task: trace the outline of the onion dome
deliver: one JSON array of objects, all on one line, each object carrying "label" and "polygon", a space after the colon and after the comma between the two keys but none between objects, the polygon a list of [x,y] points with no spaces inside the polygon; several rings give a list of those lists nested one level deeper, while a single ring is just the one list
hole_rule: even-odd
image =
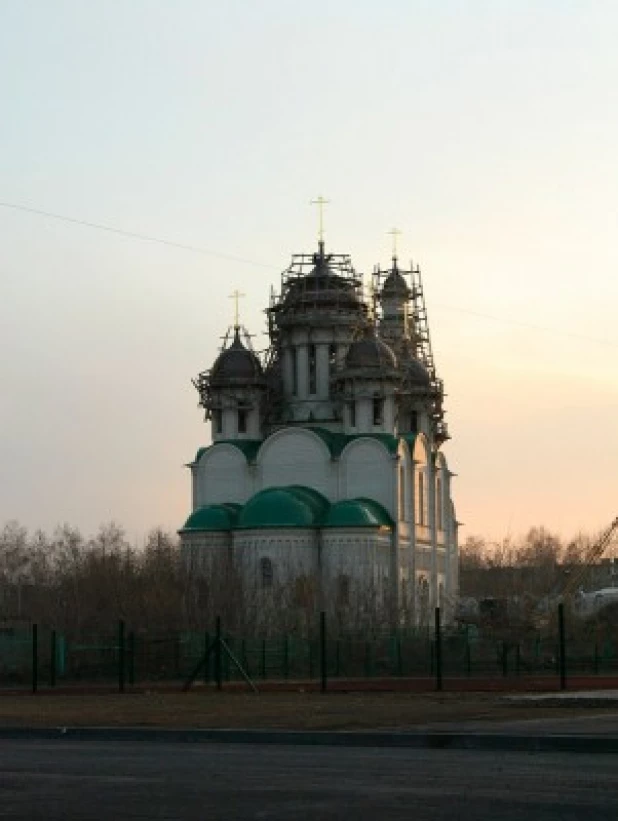
[{"label": "onion dome", "polygon": [[349,312],[364,314],[364,306],[352,281],[335,273],[328,263],[328,257],[320,253],[314,256],[314,267],[309,273],[291,282],[282,307],[284,311],[303,312],[307,310],[323,309]]},{"label": "onion dome", "polygon": [[431,385],[431,378],[424,364],[415,356],[414,347],[410,339],[405,339],[399,349],[399,357],[400,365],[408,382],[415,387],[424,387],[429,388]]},{"label": "onion dome", "polygon": [[215,362],[211,370],[210,377],[211,384],[245,382],[252,383],[262,380],[263,374],[262,367],[255,353],[245,346],[240,338],[238,325],[234,330],[234,338],[232,344],[227,348],[223,350]]},{"label": "onion dome", "polygon": [[392,370],[397,368],[397,359],[391,348],[384,342],[372,333],[369,334],[351,344],[346,355],[345,364],[346,369],[357,369]]},{"label": "onion dome", "polygon": [[381,291],[381,297],[389,299],[395,298],[408,299],[411,293],[410,289],[405,279],[395,265],[386,278]]},{"label": "onion dome", "polygon": [[430,376],[423,364],[417,359],[411,359],[403,363],[403,367],[408,381],[416,386],[429,388],[431,384]]}]

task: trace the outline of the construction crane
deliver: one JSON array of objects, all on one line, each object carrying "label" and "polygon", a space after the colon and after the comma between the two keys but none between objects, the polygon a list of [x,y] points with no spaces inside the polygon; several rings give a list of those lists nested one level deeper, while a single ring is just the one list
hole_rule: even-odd
[{"label": "construction crane", "polygon": [[612,522],[602,533],[599,537],[588,549],[579,568],[570,577],[564,586],[560,595],[561,601],[568,601],[578,589],[586,574],[590,565],[600,559],[606,549],[618,532],[618,516]]}]

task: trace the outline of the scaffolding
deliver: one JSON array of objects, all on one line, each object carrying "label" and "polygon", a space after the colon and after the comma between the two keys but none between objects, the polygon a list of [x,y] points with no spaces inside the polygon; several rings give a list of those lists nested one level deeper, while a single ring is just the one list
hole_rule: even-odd
[{"label": "scaffolding", "polygon": [[[420,267],[411,262],[409,270],[403,270],[398,267],[397,257],[393,257],[392,267],[385,269],[375,266],[372,277],[373,285],[372,290],[381,296],[387,277],[399,274],[406,283],[407,291],[404,297],[405,325],[401,342],[410,346],[412,356],[423,365],[429,377],[430,387],[428,394],[430,413],[435,441],[438,446],[450,438],[445,418],[444,400],[445,396],[443,380],[438,377],[431,341],[426,304]],[[404,394],[409,387],[404,385],[402,389]]]}]

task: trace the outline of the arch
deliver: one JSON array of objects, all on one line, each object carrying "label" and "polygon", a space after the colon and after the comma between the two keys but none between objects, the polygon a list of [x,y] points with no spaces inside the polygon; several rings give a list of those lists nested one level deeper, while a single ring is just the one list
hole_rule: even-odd
[{"label": "arch", "polygon": [[399,459],[399,482],[400,486],[398,495],[400,511],[400,518],[409,522],[412,518],[412,508],[411,501],[412,495],[413,467],[413,463],[409,445],[406,440],[400,439],[397,452]]},{"label": "arch", "polygon": [[414,470],[414,489],[415,513],[414,518],[416,523],[422,527],[427,527],[429,523],[429,496],[430,492],[429,483],[429,468],[430,452],[428,443],[424,434],[420,433],[415,437],[413,450]]},{"label": "arch", "polygon": [[243,451],[230,443],[216,443],[202,453],[198,461],[195,475],[196,489],[196,506],[229,502],[244,503],[250,495],[250,484],[247,466],[247,459]]},{"label": "arch", "polygon": [[368,497],[380,503],[388,512],[393,519],[397,519],[397,512],[394,508],[393,490],[396,464],[383,441],[372,437],[360,437],[353,440],[345,446],[341,454],[339,465],[341,481],[341,498]]},{"label": "arch", "polygon": [[328,497],[332,496],[333,487],[332,476],[331,453],[323,438],[308,428],[285,428],[274,433],[261,445],[256,460],[261,476],[262,487],[300,484],[316,489]]}]

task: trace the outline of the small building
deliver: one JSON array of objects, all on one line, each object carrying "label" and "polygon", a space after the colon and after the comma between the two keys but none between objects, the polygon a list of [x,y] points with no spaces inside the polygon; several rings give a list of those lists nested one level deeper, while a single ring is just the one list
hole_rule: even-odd
[{"label": "small building", "polygon": [[295,254],[268,306],[269,346],[263,358],[255,354],[248,334],[236,319],[214,364],[194,380],[210,431],[212,444],[199,448],[192,463],[192,511],[180,532],[183,559],[193,574],[225,584],[233,567],[239,608],[249,601],[261,619],[272,621],[285,611],[325,609],[350,627],[372,624],[428,625],[435,606],[441,605],[447,618],[453,613],[458,587],[457,523],[451,493],[452,475],[441,447],[448,438],[443,406],[444,388],[435,371],[419,268],[401,271],[395,254],[388,269],[374,268],[369,298],[348,255],[327,253],[321,240],[316,254]]}]

